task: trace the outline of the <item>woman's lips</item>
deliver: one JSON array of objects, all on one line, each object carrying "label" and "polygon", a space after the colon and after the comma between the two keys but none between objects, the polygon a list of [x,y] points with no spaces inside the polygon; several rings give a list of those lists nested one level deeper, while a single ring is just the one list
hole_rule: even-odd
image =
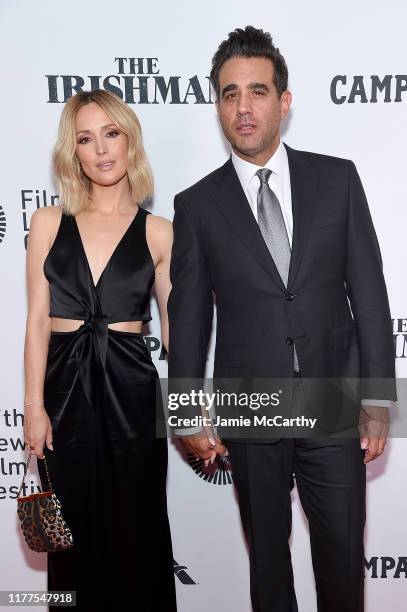
[{"label": "woman's lips", "polygon": [[103,171],[107,171],[113,168],[113,167],[115,163],[114,161],[105,161],[107,162],[102,162],[98,164],[97,163],[97,168]]}]

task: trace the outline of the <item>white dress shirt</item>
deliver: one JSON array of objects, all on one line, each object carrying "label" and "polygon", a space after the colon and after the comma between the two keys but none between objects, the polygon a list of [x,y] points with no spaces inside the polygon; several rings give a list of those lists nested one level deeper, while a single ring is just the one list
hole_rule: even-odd
[{"label": "white dress shirt", "polygon": [[271,174],[268,182],[271,189],[278,198],[281,208],[288,235],[290,246],[292,246],[293,224],[290,177],[288,159],[286,148],[280,140],[280,144],[274,154],[264,166],[258,166],[244,160],[239,157],[232,150],[232,162],[256,220],[258,222],[257,209],[257,196],[260,185],[260,180],[256,173],[260,168],[267,168],[271,170]]}]

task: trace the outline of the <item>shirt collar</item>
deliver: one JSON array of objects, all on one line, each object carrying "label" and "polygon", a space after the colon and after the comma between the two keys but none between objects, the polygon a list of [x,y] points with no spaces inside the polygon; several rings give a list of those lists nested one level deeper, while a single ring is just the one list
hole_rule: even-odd
[{"label": "shirt collar", "polygon": [[288,158],[286,149],[281,140],[275,152],[264,166],[258,166],[241,158],[232,150],[232,162],[243,188],[246,189],[258,170],[265,167],[269,169],[278,176],[283,177],[286,168],[288,164]]}]

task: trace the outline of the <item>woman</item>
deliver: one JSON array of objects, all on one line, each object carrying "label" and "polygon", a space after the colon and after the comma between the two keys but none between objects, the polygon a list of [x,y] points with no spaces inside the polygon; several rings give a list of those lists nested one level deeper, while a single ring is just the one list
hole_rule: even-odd
[{"label": "woman", "polygon": [[[154,286],[160,310],[163,346],[168,347],[167,299],[170,291],[169,268],[173,228],[168,220],[149,214],[139,204],[152,195],[154,181],[143,149],[140,125],[133,111],[114,94],[101,90],[79,93],[68,101],[62,114],[54,157],[55,172],[60,186],[61,207],[39,209],[32,217],[27,253],[29,307],[25,348],[25,440],[38,458],[46,458],[52,485],[61,502],[63,515],[73,535],[74,547],[48,555],[48,590],[76,590],[77,608],[85,611],[136,610],[140,612],[172,612],[176,610],[172,552],[166,505],[167,440],[155,438],[156,403],[160,414],[161,396],[156,390],[158,375],[142,337],[142,324],[151,319],[149,307],[150,289]],[[41,480],[46,485],[43,462],[38,460]]]}]

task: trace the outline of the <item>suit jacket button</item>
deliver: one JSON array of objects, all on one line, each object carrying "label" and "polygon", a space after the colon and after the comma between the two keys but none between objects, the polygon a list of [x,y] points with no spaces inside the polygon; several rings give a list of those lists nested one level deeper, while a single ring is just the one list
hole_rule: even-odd
[{"label": "suit jacket button", "polygon": [[291,293],[287,293],[289,294],[286,294],[286,299],[287,301],[291,301],[294,300],[295,296],[295,295]]},{"label": "suit jacket button", "polygon": [[288,345],[292,345],[293,343],[293,338],[289,337],[286,337],[285,342]]}]

